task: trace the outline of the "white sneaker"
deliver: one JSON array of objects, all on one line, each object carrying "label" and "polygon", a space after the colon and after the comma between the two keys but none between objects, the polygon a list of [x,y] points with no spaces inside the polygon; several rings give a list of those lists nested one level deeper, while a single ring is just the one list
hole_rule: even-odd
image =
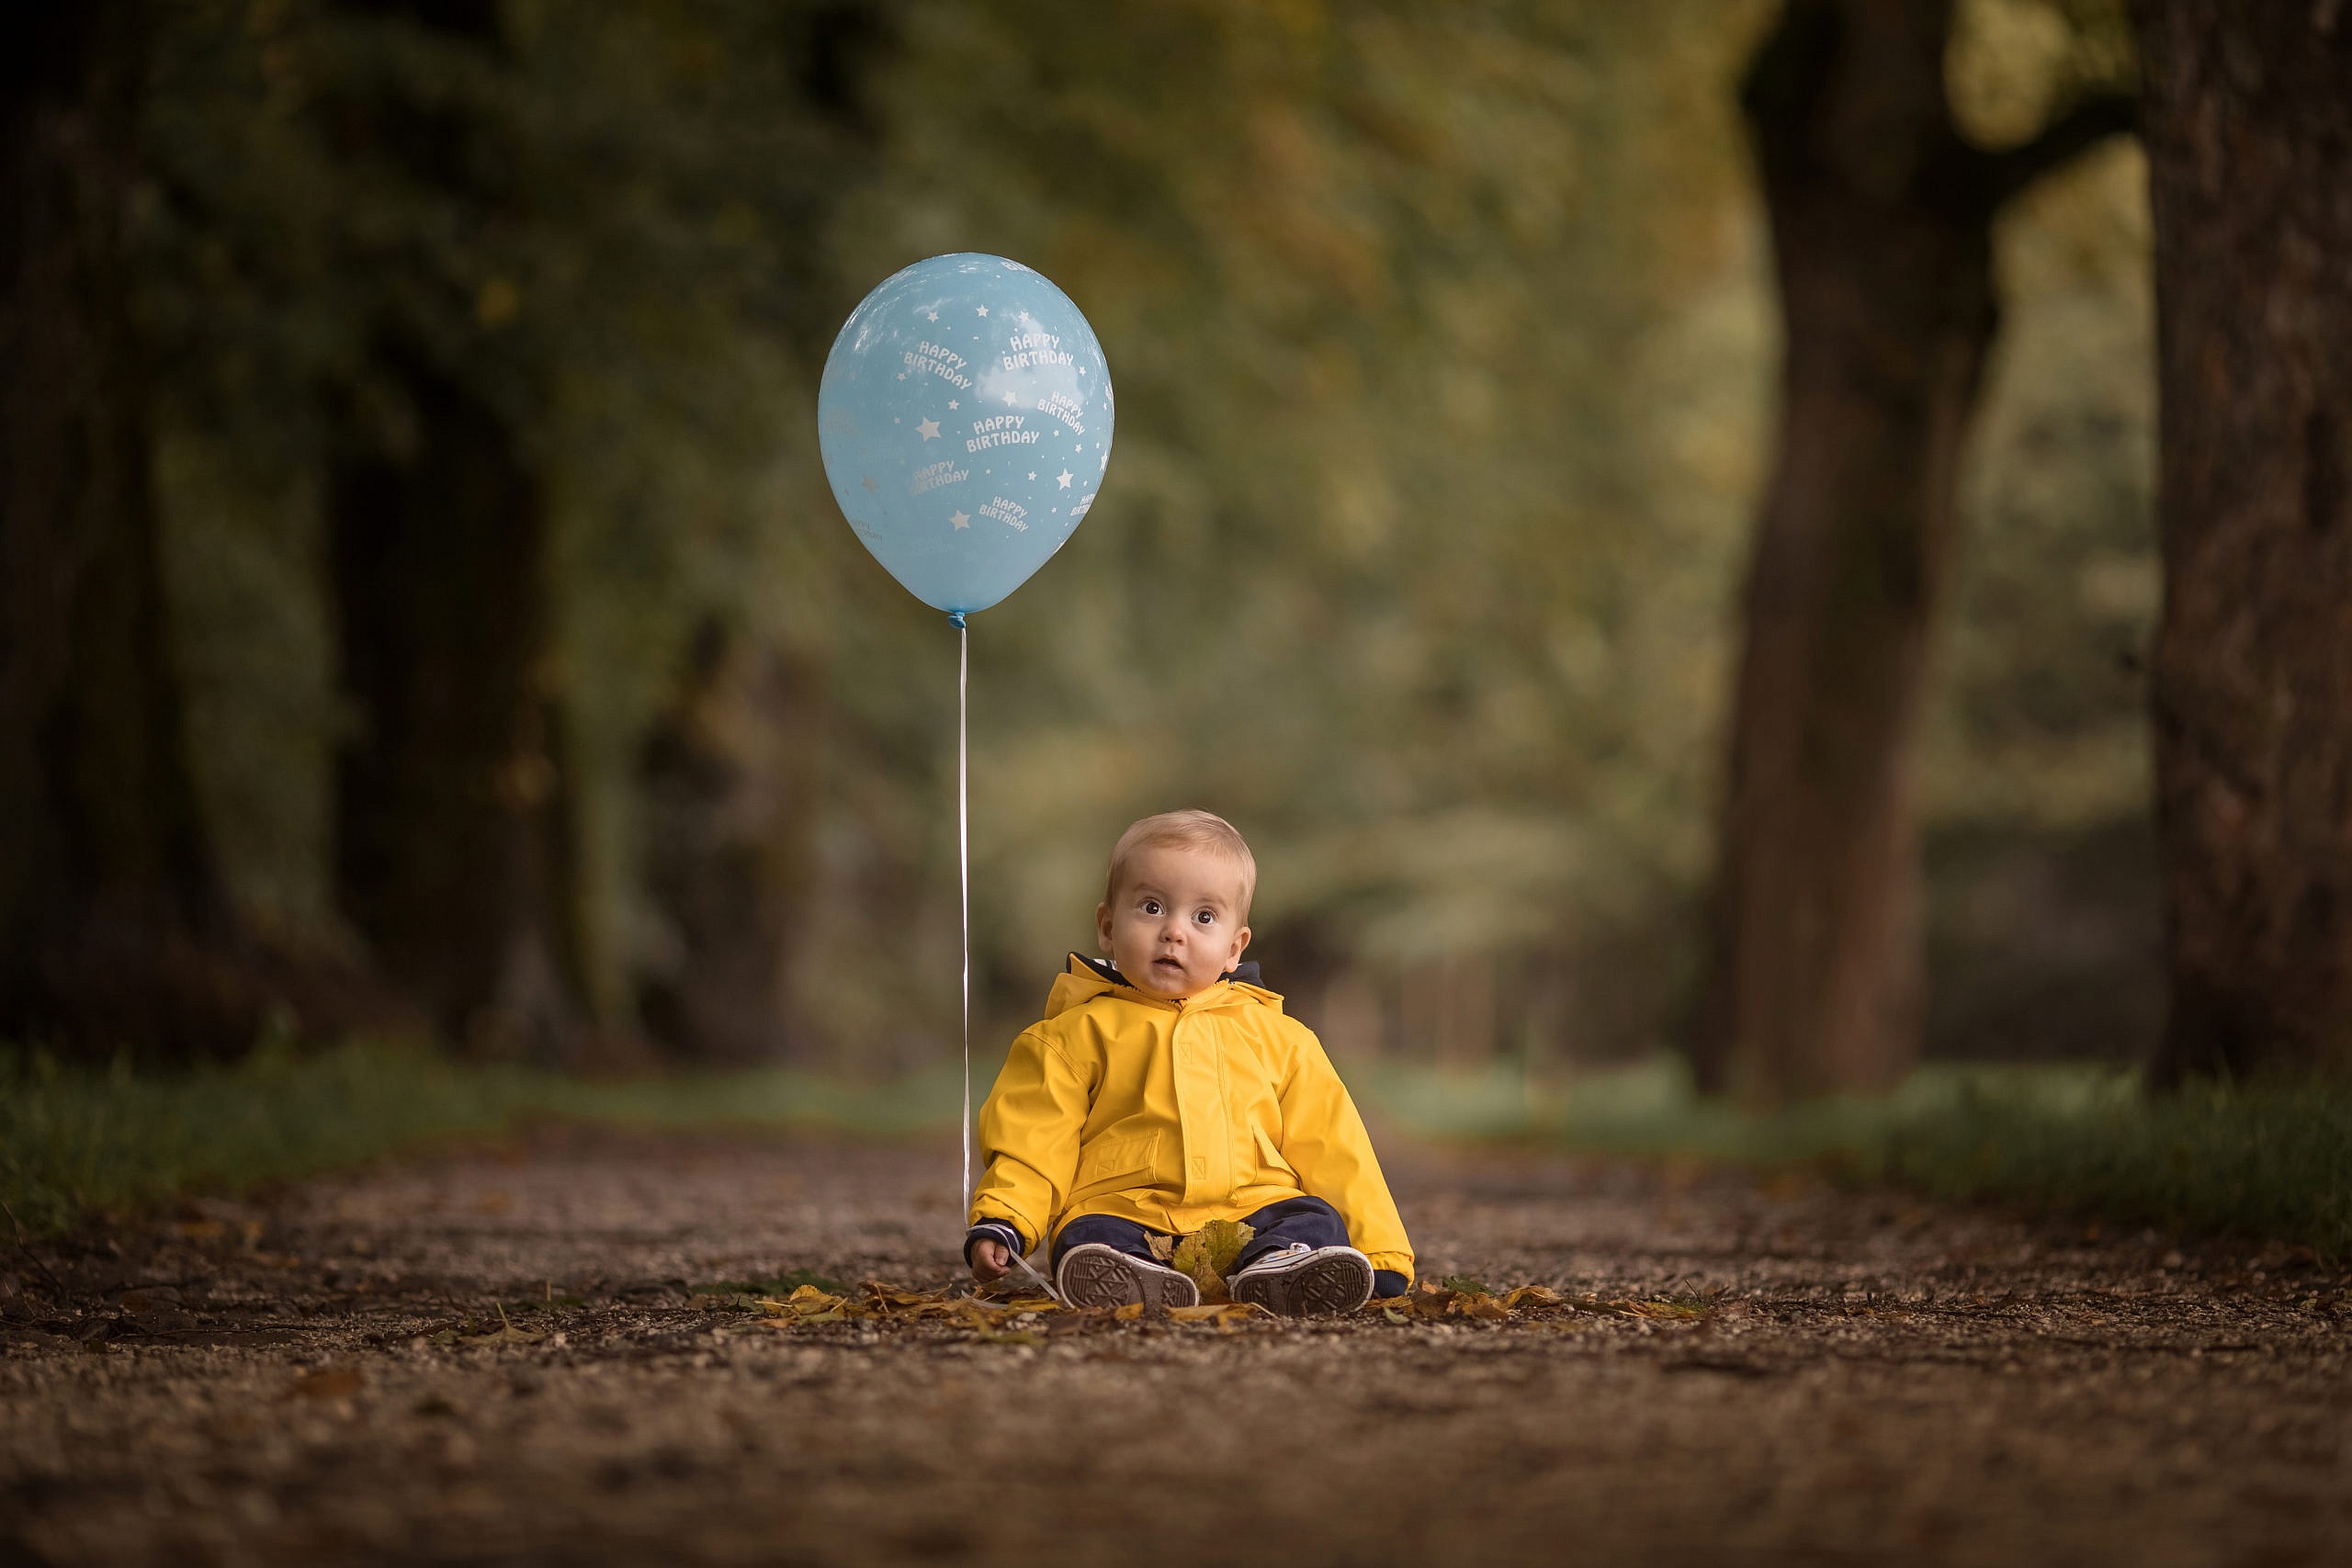
[{"label": "white sneaker", "polygon": [[1367,1257],[1351,1247],[1340,1246],[1312,1248],[1301,1243],[1263,1255],[1227,1280],[1233,1300],[1255,1304],[1283,1316],[1302,1316],[1318,1313],[1347,1313],[1362,1306],[1371,1297],[1374,1273]]},{"label": "white sneaker", "polygon": [[1063,1255],[1056,1269],[1057,1287],[1067,1304],[1075,1308],[1112,1308],[1141,1303],[1148,1309],[1197,1305],[1199,1302],[1199,1288],[1188,1275],[1148,1260],[1135,1258],[1105,1244],[1087,1243],[1073,1247]]}]

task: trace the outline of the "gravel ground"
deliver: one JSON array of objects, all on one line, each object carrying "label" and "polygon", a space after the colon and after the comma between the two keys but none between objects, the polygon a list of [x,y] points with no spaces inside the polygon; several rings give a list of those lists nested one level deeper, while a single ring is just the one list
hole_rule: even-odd
[{"label": "gravel ground", "polygon": [[1419,1562],[2335,1564],[2352,1560],[2352,1280],[2297,1252],[2087,1230],[1721,1172],[1616,1167],[1518,1150],[1452,1153],[1383,1145],[1427,1276],[1462,1273],[1657,1313],[1566,1311],[1497,1324],[1379,1314],[1305,1325],[1068,1324],[1085,1332],[983,1334],[946,1324],[770,1325],[741,1287],[810,1274],[943,1291],[954,1280],[953,1146],[545,1133],[511,1147],[460,1150],[6,1256],[0,1270],[0,1563],[811,1563],[1187,1562]]}]

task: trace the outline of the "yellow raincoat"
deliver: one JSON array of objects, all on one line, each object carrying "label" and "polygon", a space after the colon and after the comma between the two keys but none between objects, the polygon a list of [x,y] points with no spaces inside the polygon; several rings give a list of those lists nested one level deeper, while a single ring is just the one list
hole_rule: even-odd
[{"label": "yellow raincoat", "polygon": [[984,1170],[967,1222],[1003,1221],[1034,1245],[1079,1216],[1109,1215],[1178,1234],[1306,1194],[1330,1202],[1374,1268],[1413,1277],[1412,1249],[1358,1112],[1313,1032],[1284,1014],[1279,994],[1229,979],[1178,1002],[1109,979],[1075,953],[1050,992],[1044,1019],[1018,1037],[978,1120]]}]

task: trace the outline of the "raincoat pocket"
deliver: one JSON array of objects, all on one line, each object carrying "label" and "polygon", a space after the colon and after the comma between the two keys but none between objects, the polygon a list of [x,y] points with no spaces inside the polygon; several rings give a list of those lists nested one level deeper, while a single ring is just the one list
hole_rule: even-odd
[{"label": "raincoat pocket", "polygon": [[1086,1150],[1080,1163],[1075,1193],[1083,1194],[1092,1190],[1149,1185],[1160,1134],[1156,1133],[1106,1139]]}]

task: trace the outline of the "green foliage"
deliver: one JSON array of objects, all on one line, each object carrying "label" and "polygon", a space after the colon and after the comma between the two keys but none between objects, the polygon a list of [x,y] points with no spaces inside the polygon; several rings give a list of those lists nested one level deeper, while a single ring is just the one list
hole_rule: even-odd
[{"label": "green foliage", "polygon": [[[1039,265],[1090,314],[1118,378],[1120,437],[1100,505],[1057,558],[973,629],[974,933],[983,1039],[1026,1021],[1059,951],[1084,940],[1108,842],[1135,815],[1192,802],[1234,817],[1260,855],[1259,941],[1278,989],[1359,972],[1389,995],[1408,965],[1470,959],[1542,991],[1477,1044],[1588,1060],[1641,1053],[1665,1037],[1693,967],[1739,571],[1770,431],[1773,327],[1769,267],[1731,88],[1770,0],[1284,6],[1219,0],[1107,9],[1073,0],[914,0],[887,10],[746,0],[506,6],[498,46],[323,0],[166,7],[153,98],[142,302],[158,364],[172,585],[207,803],[240,897],[272,922],[333,933],[326,768],[342,728],[318,560],[316,479],[337,441],[398,446],[408,413],[382,346],[396,340],[514,416],[556,498],[559,635],[540,678],[561,697],[577,794],[585,945],[607,1024],[630,1024],[631,981],[677,945],[641,887],[636,765],[696,626],[711,619],[789,655],[810,714],[790,745],[821,750],[812,807],[774,859],[796,866],[785,986],[815,1062],[859,1070],[931,1064],[956,1037],[952,638],[855,547],[818,470],[812,396],[830,330],[873,282],[922,254],[993,249]],[[1930,912],[1942,996],[2016,976],[2016,994],[1937,1022],[1955,1044],[2022,1038],[2055,987],[2095,1000],[2144,987],[2143,696],[2129,666],[2154,614],[2147,227],[2132,152],[2116,152],[2047,186],[2004,224],[2005,336],[1972,454],[1958,620],[1926,724],[1921,793],[1936,841],[1999,850],[1939,856]],[[1951,74],[1972,132],[2014,141],[2082,85],[2129,69],[2104,0],[1971,0]],[[1392,1006],[1392,1032],[1417,1053],[1443,1030]]]},{"label": "green foliage", "polygon": [[105,1070],[62,1065],[43,1054],[0,1049],[0,1196],[29,1229],[55,1232],[93,1214],[138,1213],[187,1193],[220,1193],[365,1162],[443,1137],[494,1135],[535,1117],[664,1129],[824,1125],[877,1136],[953,1122],[958,1083],[944,1073],[891,1085],[855,1085],[779,1069],[730,1076],[686,1076],[632,1081],[585,1081],[510,1066],[463,1066],[417,1043],[358,1041],[308,1056],[266,1047],[236,1065],[166,1073],[138,1071],[126,1059]]},{"label": "green foliage", "polygon": [[1536,1138],[1600,1154],[1821,1168],[1849,1180],[1894,1183],[1942,1200],[1998,1200],[2032,1207],[2307,1245],[2334,1257],[2352,1257],[2352,1091],[2339,1085],[2197,1086],[2168,1096],[2150,1096],[2134,1072],[2105,1066],[1929,1066],[1884,1100],[1819,1100],[1760,1119],[1694,1095],[1681,1065],[1664,1059],[1542,1089],[1502,1071],[1470,1079],[1396,1070],[1369,1078],[1365,1097],[1398,1124],[1441,1136]]}]

